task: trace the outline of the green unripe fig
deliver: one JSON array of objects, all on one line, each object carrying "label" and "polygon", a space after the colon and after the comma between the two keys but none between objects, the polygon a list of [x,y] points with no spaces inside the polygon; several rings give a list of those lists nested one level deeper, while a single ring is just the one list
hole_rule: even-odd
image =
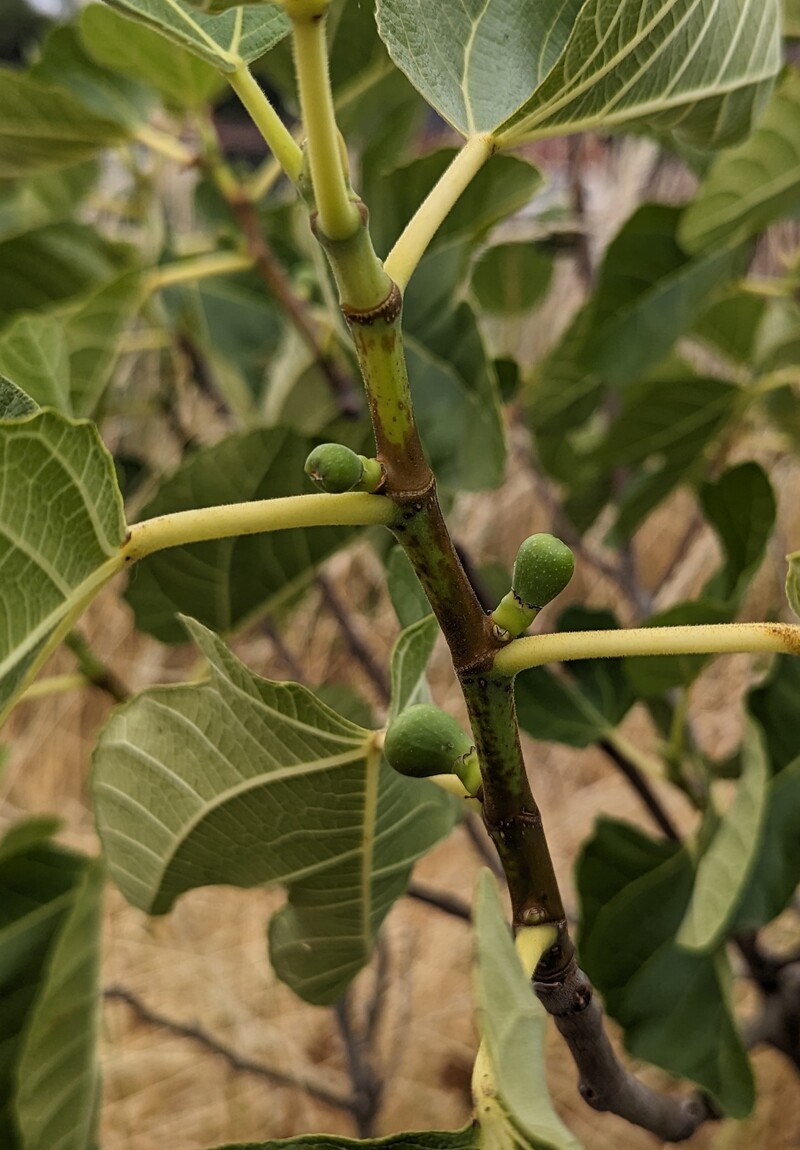
[{"label": "green unripe fig", "polygon": [[545,533],[531,535],[521,544],[515,561],[512,578],[512,590],[523,605],[529,608],[541,609],[565,589],[574,572],[574,557],[569,547],[556,537]]},{"label": "green unripe fig", "polygon": [[420,778],[452,772],[458,763],[473,753],[473,746],[469,737],[453,718],[437,707],[429,704],[418,704],[407,708],[389,725],[384,742],[384,755],[391,766],[403,775]]},{"label": "green unripe fig", "polygon": [[348,447],[334,443],[326,443],[318,446],[311,451],[305,463],[304,470],[315,483],[328,493],[343,493],[351,490],[361,482],[364,474],[364,466],[360,457]]},{"label": "green unripe fig", "polygon": [[509,638],[520,634],[529,626],[540,610],[561,592],[568,584],[574,571],[574,558],[570,549],[560,540],[550,534],[540,533],[527,538],[520,546],[514,566],[511,591],[506,595],[491,615],[501,637]]}]

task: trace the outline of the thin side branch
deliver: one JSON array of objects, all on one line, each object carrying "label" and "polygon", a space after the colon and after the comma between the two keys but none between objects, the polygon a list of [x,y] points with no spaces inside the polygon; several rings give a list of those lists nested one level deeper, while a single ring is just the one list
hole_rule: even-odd
[{"label": "thin side branch", "polygon": [[800,655],[800,625],[779,623],[733,623],[686,626],[633,628],[626,630],[552,633],[517,639],[495,655],[493,670],[503,675],[514,675],[522,670],[552,662],[597,658],[614,658],[631,656],[745,653],[775,652]]},{"label": "thin side branch", "polygon": [[680,843],[680,836],[675,826],[645,777],[636,765],[608,740],[604,739],[597,744],[613,762],[634,789],[656,824],[668,840]]},{"label": "thin side branch", "polygon": [[176,1036],[190,1041],[208,1052],[224,1059],[234,1071],[255,1076],[274,1084],[299,1090],[318,1101],[334,1108],[352,1113],[354,1101],[349,1095],[335,1091],[305,1078],[296,1077],[259,1062],[243,1057],[234,1050],[216,1039],[208,1032],[199,1026],[182,1023],[152,1010],[135,994],[123,986],[113,985],[104,990],[105,1000],[125,1002],[139,1020],[150,1026],[164,1030]]},{"label": "thin side branch", "polygon": [[406,893],[408,897],[433,907],[449,915],[469,923],[472,919],[470,906],[460,898],[427,886],[428,885],[413,881],[408,884]]},{"label": "thin side branch", "polygon": [[390,686],[385,673],[355,629],[347,613],[326,576],[320,573],[315,580],[326,606],[338,624],[352,654],[363,668],[376,690],[382,703],[388,704],[390,697]]}]

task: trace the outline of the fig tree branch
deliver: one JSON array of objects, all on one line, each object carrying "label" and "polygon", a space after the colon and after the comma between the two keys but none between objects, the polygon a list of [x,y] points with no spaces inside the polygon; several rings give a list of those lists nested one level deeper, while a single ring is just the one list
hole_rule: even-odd
[{"label": "fig tree branch", "polygon": [[493,670],[505,675],[514,675],[522,670],[552,662],[597,658],[614,658],[631,656],[680,655],[713,655],[717,654],[775,652],[800,655],[800,624],[770,623],[732,623],[688,626],[632,628],[627,630],[552,633],[516,639],[494,657]]},{"label": "fig tree branch", "polygon": [[128,565],[164,548],[228,537],[301,527],[345,525],[355,526],[390,525],[396,519],[396,511],[391,502],[378,495],[348,492],[341,494],[311,494],[202,508],[169,514],[143,521],[130,527],[128,537],[121,550],[123,561]]}]

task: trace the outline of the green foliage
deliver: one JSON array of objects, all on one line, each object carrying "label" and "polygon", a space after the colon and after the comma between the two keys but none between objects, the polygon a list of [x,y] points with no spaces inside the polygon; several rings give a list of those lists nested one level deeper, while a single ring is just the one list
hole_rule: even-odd
[{"label": "green foliage", "polygon": [[479,877],[475,905],[476,963],[474,979],[480,1033],[485,1046],[489,1072],[494,1080],[495,1092],[483,1104],[497,1109],[486,1122],[479,1103],[478,1116],[485,1130],[493,1133],[498,1145],[517,1146],[529,1150],[580,1150],[579,1145],[555,1113],[547,1090],[544,1071],[545,1013],[530,992],[529,980],[522,968],[504,918],[495,880],[485,869]]},{"label": "green foliage", "polygon": [[[98,591],[123,566],[120,551],[126,528],[112,460],[93,424],[71,421],[51,411],[36,412],[8,419],[8,410],[0,425],[0,465],[4,477],[0,505],[0,562],[5,570],[0,592],[5,619],[0,649],[0,710],[6,715],[12,703]],[[51,529],[51,522],[70,524],[68,535]]]},{"label": "green foliage", "polygon": [[103,874],[99,865],[48,842],[56,826],[53,820],[39,819],[18,824],[0,840],[0,979],[3,997],[3,1059],[0,1068],[0,1135],[7,1150],[44,1150],[59,1143],[71,1150],[92,1150],[95,1144],[99,1080],[96,1059],[100,941],[100,917]]},{"label": "green foliage", "polygon": [[[268,610],[276,610],[300,591],[323,560],[353,535],[350,528],[321,528],[207,541],[175,548],[150,556],[136,569],[125,594],[136,615],[137,626],[165,642],[184,642],[186,634],[176,619],[176,611],[188,614],[216,631],[230,632]],[[310,440],[281,429],[263,429],[225,438],[219,444],[192,453],[174,475],[166,479],[142,511],[142,519],[229,502],[273,498],[300,492],[304,461],[309,454]]]},{"label": "green foliage", "polygon": [[752,1075],[743,1045],[734,1023],[729,989],[730,975],[723,950],[698,955],[681,949],[674,939],[692,897],[694,871],[691,853],[672,844],[657,843],[626,824],[602,820],[580,856],[577,873],[581,902],[580,956],[586,972],[604,996],[606,1007],[625,1029],[625,1043],[630,1052],[698,1083],[715,1098],[726,1113],[741,1117],[751,1110],[754,1094]]},{"label": "green foliage", "polygon": [[105,0],[123,14],[155,29],[175,43],[207,61],[222,72],[233,72],[239,63],[256,60],[281,40],[288,33],[288,23],[283,13],[273,4],[251,4],[219,14],[200,11],[184,0]]},{"label": "green foliage", "polygon": [[[354,187],[368,209],[371,244],[403,287],[401,317],[393,295],[343,322],[334,289],[386,283],[382,269],[346,238],[317,245],[326,192],[343,192],[319,138],[334,139],[318,59],[313,100],[294,78],[309,62],[283,5],[265,0],[107,0],[51,27],[24,63],[0,69],[0,704],[3,719],[97,594],[117,573],[136,627],[166,645],[192,639],[206,669],[170,686],[151,685],[112,712],[96,745],[92,786],[103,864],[53,845],[54,819],[18,821],[0,842],[0,1144],[10,1150],[97,1150],[100,897],[105,866],[128,900],[152,915],[168,913],[182,893],[206,885],[283,886],[287,899],[266,930],[276,975],[312,1004],[335,1004],[370,960],[383,924],[420,858],[446,837],[464,812],[463,788],[401,776],[457,771],[472,807],[504,812],[491,831],[509,880],[514,924],[545,966],[554,961],[552,925],[528,926],[563,905],[520,769],[515,729],[620,766],[668,839],[601,818],[579,856],[580,958],[631,1054],[695,1084],[729,1117],[745,1117],[755,1101],[752,1073],[734,1008],[729,946],[788,911],[800,880],[800,670],[786,604],[758,573],[777,545],[789,551],[786,596],[800,618],[800,560],[787,481],[800,447],[798,254],[764,230],[794,214],[800,202],[799,72],[780,68],[779,9],[791,34],[799,27],[793,0],[335,0],[327,17],[331,93]],[[478,1022],[482,1043],[473,1077],[474,1125],[356,1142],[329,1134],[230,1146],[226,1149],[577,1150],[544,1085],[544,1015],[513,946],[492,878],[481,876],[474,909]],[[315,575],[330,557],[358,540],[369,571],[382,568],[401,631],[367,699],[350,682],[278,683],[249,671],[218,635],[255,646],[259,627],[306,637]],[[720,761],[694,734],[697,681],[713,654],[737,646],[707,626],[770,617],[747,649],[786,651],[756,667],[743,740]],[[658,133],[667,181],[625,178],[631,142],[605,140],[616,129]],[[443,631],[463,688],[472,734],[434,704],[446,691],[437,651]],[[597,142],[542,153],[548,176],[508,149],[530,140],[597,130]],[[375,645],[387,632],[371,582],[351,587]],[[572,605],[520,643],[511,641],[569,581]],[[510,587],[504,562],[528,533],[513,572],[514,625],[491,610]],[[120,689],[71,639],[68,647],[87,678],[119,697]],[[635,182],[668,189],[670,203],[624,201]],[[610,240],[591,225],[606,213],[610,170],[617,232]],[[676,152],[700,174],[697,193],[685,197]],[[515,650],[526,655],[514,686],[499,660]],[[272,154],[262,161],[249,136],[254,122]],[[466,577],[459,570],[445,520],[453,519]],[[653,626],[706,641],[674,645]],[[360,628],[342,625],[342,639],[360,652]],[[430,108],[468,141],[459,151]],[[42,681],[24,706],[44,706]],[[312,495],[303,465],[326,489]]]},{"label": "green foliage", "polygon": [[[152,913],[166,913],[182,892],[201,885],[224,883],[247,887],[282,881],[288,888],[288,903],[269,924],[270,953],[276,972],[309,1002],[333,1003],[370,956],[378,928],[395,899],[403,892],[412,863],[450,830],[454,815],[446,795],[399,776],[381,763],[370,732],[336,715],[300,685],[271,683],[250,673],[211,632],[189,621],[186,627],[209,663],[211,679],[205,684],[149,690],[116,714],[104,730],[96,750],[93,788],[99,828],[111,874],[130,901]],[[399,810],[410,816],[409,827],[396,821]],[[312,826],[305,814],[312,807],[318,812]]]}]

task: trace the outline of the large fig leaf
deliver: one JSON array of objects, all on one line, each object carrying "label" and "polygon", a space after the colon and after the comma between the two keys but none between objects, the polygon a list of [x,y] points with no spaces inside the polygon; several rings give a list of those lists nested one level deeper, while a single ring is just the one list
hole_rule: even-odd
[{"label": "large fig leaf", "polygon": [[249,672],[210,631],[191,621],[186,626],[210,664],[210,679],[202,684],[150,690],[114,714],[102,734],[96,751],[93,787],[98,824],[112,875],[131,902],[152,913],[166,913],[180,894],[197,886],[223,882],[246,887],[275,882],[287,884],[290,902],[270,923],[270,951],[276,970],[308,1001],[334,1002],[369,957],[378,928],[393,901],[402,893],[413,861],[450,830],[454,816],[448,797],[431,785],[403,778],[382,764],[371,732],[340,717],[300,685],[273,683]]},{"label": "large fig leaf", "polygon": [[466,137],[488,132],[507,145],[525,139],[637,123],[670,130],[698,147],[722,147],[745,135],[763,105],[780,66],[780,12],[778,0],[583,0],[526,0],[443,0],[435,5],[422,0],[378,0],[379,31],[397,65],[439,113]]}]

